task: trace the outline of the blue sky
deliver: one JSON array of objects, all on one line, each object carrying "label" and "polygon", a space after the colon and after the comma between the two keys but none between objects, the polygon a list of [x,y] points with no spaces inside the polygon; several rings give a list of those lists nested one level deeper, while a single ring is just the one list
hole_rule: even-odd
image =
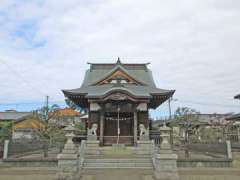
[{"label": "blue sky", "polygon": [[[122,0],[117,1],[109,0],[92,0],[88,1],[78,0],[54,0],[0,0],[0,88],[0,111],[14,107],[20,110],[30,110],[42,105],[45,96],[49,94],[51,102],[63,102],[64,98],[61,89],[78,88],[83,80],[84,72],[88,67],[87,62],[115,62],[119,55],[124,63],[150,62],[150,67],[158,87],[166,89],[177,89],[174,98],[179,100],[172,103],[173,110],[180,106],[188,106],[204,113],[215,113],[240,112],[240,102],[233,100],[233,96],[240,92],[239,88],[240,80],[240,54],[239,50],[240,34],[240,1],[232,0],[192,0],[168,0],[150,1],[138,0],[134,1]],[[163,104],[157,111],[152,112],[152,116],[166,116],[168,112],[167,104]]]}]

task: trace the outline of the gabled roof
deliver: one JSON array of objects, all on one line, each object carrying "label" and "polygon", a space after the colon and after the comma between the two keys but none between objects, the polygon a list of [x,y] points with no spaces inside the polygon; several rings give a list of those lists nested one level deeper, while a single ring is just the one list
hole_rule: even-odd
[{"label": "gabled roof", "polygon": [[135,77],[131,74],[129,74],[128,70],[125,69],[123,65],[122,67],[122,65],[117,63],[117,65],[111,70],[107,73],[100,79],[98,80],[94,83],[91,85],[99,85],[97,84],[103,81],[109,77],[111,77],[111,75],[119,71],[123,73],[127,76],[132,80],[136,82],[137,84],[141,85],[145,85],[145,83],[140,80],[136,79],[138,77]]},{"label": "gabled roof", "polygon": [[81,86],[81,87],[85,86],[89,86],[94,84],[99,81],[100,81],[105,78],[118,69],[120,69],[130,76],[134,79],[145,84],[149,86],[156,86],[153,80],[152,76],[152,72],[147,67],[148,63],[146,64],[122,64],[122,63],[118,61],[117,63],[113,64],[95,64],[89,63],[91,68],[86,71],[84,80]]},{"label": "gabled roof", "polygon": [[80,116],[80,113],[71,108],[64,108],[62,109],[58,109],[53,112],[50,112],[49,115],[51,116],[55,114],[56,114],[61,117],[67,117],[76,116]]},{"label": "gabled roof", "polygon": [[226,118],[226,120],[233,121],[240,121],[240,112],[239,114],[235,114],[230,116]]},{"label": "gabled roof", "polygon": [[41,129],[45,128],[47,124],[45,124],[47,123],[41,120],[36,117],[28,117],[24,119],[19,121],[15,122],[14,128],[15,130],[18,129]]},{"label": "gabled roof", "polygon": [[0,120],[7,120],[20,121],[25,118],[34,114],[31,112],[0,112]]}]

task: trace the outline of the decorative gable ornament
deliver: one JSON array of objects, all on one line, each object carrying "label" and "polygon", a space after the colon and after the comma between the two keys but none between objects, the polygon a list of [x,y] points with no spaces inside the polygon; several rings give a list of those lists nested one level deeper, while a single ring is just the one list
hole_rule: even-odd
[{"label": "decorative gable ornament", "polygon": [[147,103],[140,103],[137,107],[136,109],[139,111],[147,111]]},{"label": "decorative gable ornament", "polygon": [[99,111],[101,108],[98,103],[90,103],[90,111]]},{"label": "decorative gable ornament", "polygon": [[122,70],[120,69],[122,68],[118,68],[117,70],[108,76],[104,78],[104,79],[97,83],[97,85],[110,84],[108,83],[117,82],[115,83],[120,82],[120,83],[122,82],[132,84],[143,84],[139,82],[126,73]]}]

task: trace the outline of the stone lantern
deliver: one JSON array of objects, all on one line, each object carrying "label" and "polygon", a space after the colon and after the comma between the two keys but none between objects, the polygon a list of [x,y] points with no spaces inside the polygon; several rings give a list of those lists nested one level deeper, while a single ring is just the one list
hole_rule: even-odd
[{"label": "stone lantern", "polygon": [[75,133],[75,127],[74,129],[73,125],[68,125],[68,126],[64,128],[64,131],[67,133],[65,135],[67,139],[67,141],[65,145],[66,146],[68,144],[73,144],[73,140],[72,142],[74,135],[75,137],[74,131]]},{"label": "stone lantern", "polygon": [[154,160],[154,167],[155,165],[154,171],[154,175],[157,180],[179,180],[179,177],[177,169],[177,155],[172,152],[171,146],[169,140],[170,142],[170,138],[171,128],[167,127],[165,123],[164,123],[163,127],[160,128],[160,136],[162,139],[162,141],[160,145],[160,151],[155,155]]},{"label": "stone lantern", "polygon": [[[78,156],[77,149],[75,145],[72,140],[75,135],[74,134],[75,128],[71,125],[69,125],[65,128],[64,129],[66,132],[67,141],[61,154],[58,154],[57,159],[58,157],[58,167],[60,171],[59,176],[70,177],[74,174],[73,173],[77,171],[77,160]],[[67,178],[70,179],[72,178]]]},{"label": "stone lantern", "polygon": [[165,124],[161,127],[160,128],[160,136],[162,140],[160,145],[160,149],[161,153],[170,153],[172,152],[170,142],[170,138],[171,128],[166,126],[166,123],[163,123]]}]

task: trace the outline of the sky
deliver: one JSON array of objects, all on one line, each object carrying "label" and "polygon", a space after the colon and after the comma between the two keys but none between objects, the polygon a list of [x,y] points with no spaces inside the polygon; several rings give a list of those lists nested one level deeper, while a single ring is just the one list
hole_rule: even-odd
[{"label": "sky", "polygon": [[[80,88],[86,70],[89,66],[86,62],[101,63],[115,63],[119,56],[123,63],[141,63],[150,62],[149,67],[152,71],[156,83],[159,88],[177,90],[171,104],[173,111],[180,106],[191,107],[203,113],[224,113],[240,111],[240,101],[234,100],[233,96],[240,93],[240,53],[239,49],[240,37],[240,1],[236,0],[157,0],[87,0],[0,0],[0,111],[14,108],[21,111],[25,111],[40,107],[44,104],[46,94],[50,97],[50,103],[57,103],[64,107],[64,97],[60,89]],[[166,103],[155,111],[150,111],[153,117],[168,115],[168,107]]]}]

